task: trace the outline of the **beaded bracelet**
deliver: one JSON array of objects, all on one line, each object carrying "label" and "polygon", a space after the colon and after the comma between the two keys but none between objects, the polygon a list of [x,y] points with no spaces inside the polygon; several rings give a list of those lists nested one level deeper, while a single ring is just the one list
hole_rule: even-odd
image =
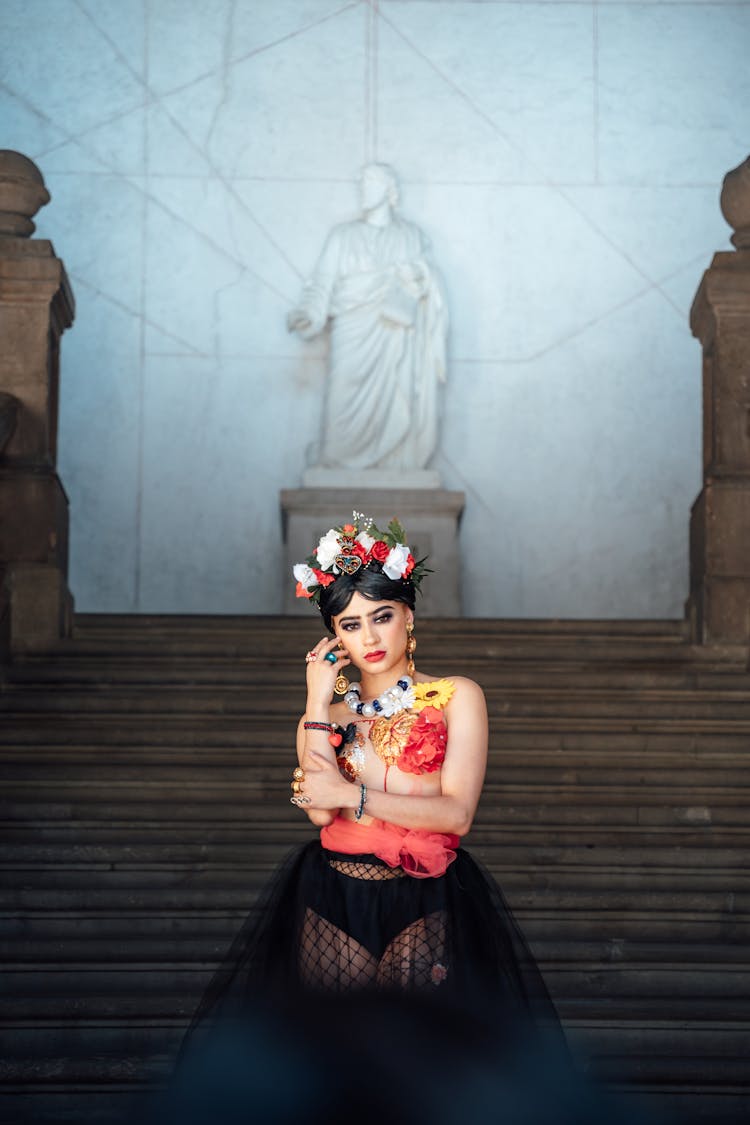
[{"label": "beaded bracelet", "polygon": [[328,723],[313,721],[305,721],[303,725],[305,730],[318,730],[330,733],[333,733],[334,727],[332,724]]},{"label": "beaded bracelet", "polygon": [[361,820],[366,803],[367,793],[367,788],[365,784],[361,782],[360,787],[360,798],[359,805],[355,813],[355,820],[357,821]]}]

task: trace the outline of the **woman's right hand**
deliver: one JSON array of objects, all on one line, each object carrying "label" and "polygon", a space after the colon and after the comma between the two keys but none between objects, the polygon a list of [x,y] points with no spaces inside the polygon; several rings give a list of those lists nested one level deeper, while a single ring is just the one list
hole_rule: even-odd
[{"label": "woman's right hand", "polygon": [[[306,667],[308,700],[308,712],[319,706],[328,707],[333,694],[336,679],[343,669],[351,663],[337,638],[324,637],[309,652],[315,659],[308,659]],[[335,663],[325,659],[328,653],[333,653],[336,657]]]}]

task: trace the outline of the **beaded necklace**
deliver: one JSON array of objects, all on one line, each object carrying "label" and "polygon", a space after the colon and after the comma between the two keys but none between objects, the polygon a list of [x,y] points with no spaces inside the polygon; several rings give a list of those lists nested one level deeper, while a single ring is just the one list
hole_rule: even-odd
[{"label": "beaded necklace", "polygon": [[376,698],[369,702],[362,703],[360,695],[360,684],[352,683],[344,696],[344,701],[351,712],[366,718],[373,718],[381,716],[388,718],[412,707],[415,701],[415,695],[412,687],[413,681],[410,676],[404,675],[392,686],[386,689]]}]

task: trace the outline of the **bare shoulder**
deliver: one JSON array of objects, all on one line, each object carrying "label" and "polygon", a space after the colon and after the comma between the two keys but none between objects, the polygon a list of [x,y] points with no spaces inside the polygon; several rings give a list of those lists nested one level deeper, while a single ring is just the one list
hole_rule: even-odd
[{"label": "bare shoulder", "polygon": [[463,697],[477,699],[484,699],[484,694],[483,690],[478,683],[464,676],[450,676],[446,677],[455,687],[455,691],[454,698]]},{"label": "bare shoulder", "polygon": [[[419,674],[418,683],[433,683],[436,689],[435,695],[439,697],[443,695],[443,705],[447,719],[452,714],[474,710],[486,714],[486,703],[483,690],[476,682],[465,676],[430,676],[426,674]],[[451,686],[453,690],[449,693],[447,699],[440,689],[440,685]]]},{"label": "bare shoulder", "polygon": [[463,676],[449,677],[455,688],[453,695],[446,706],[446,718],[450,721],[451,716],[464,715],[471,712],[479,716],[486,716],[486,702],[483,690],[475,681]]},{"label": "bare shoulder", "polygon": [[464,676],[432,676],[420,673],[418,683],[442,683],[452,685],[454,689],[450,702],[461,700],[479,702],[484,700],[484,693],[481,687],[474,681]]}]

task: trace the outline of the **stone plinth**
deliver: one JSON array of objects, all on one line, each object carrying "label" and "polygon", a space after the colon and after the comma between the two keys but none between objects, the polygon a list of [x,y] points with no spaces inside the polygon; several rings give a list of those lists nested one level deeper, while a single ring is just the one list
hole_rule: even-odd
[{"label": "stone plinth", "polygon": [[330,469],[314,467],[304,471],[302,479],[303,489],[342,489],[376,491],[385,490],[424,489],[439,490],[441,486],[440,476],[436,470],[422,469],[400,470],[381,470]]},{"label": "stone plinth", "polygon": [[282,491],[280,496],[283,524],[286,567],[282,579],[284,583],[284,613],[314,616],[308,601],[296,598],[291,566],[307,558],[328,528],[347,522],[354,509],[372,517],[379,526],[384,527],[396,515],[404,525],[410,545],[416,557],[429,556],[427,565],[435,572],[426,576],[417,599],[417,615],[429,617],[452,617],[461,615],[458,526],[465,501],[464,493],[437,489],[418,489],[303,488]]},{"label": "stone plinth", "polygon": [[750,250],[717,253],[703,278],[692,307],[691,328],[703,345],[703,488],[691,511],[691,588],[687,609],[695,642],[750,644]]},{"label": "stone plinth", "polygon": [[70,632],[73,602],[67,587],[68,549],[68,501],[56,471],[59,382],[59,338],[73,320],[73,297],[62,261],[56,257],[51,242],[27,238],[34,231],[33,215],[49,198],[39,170],[22,154],[1,150],[0,155],[0,395],[2,402],[2,448],[0,452],[0,581],[3,618],[1,646],[12,651],[45,649]]}]

